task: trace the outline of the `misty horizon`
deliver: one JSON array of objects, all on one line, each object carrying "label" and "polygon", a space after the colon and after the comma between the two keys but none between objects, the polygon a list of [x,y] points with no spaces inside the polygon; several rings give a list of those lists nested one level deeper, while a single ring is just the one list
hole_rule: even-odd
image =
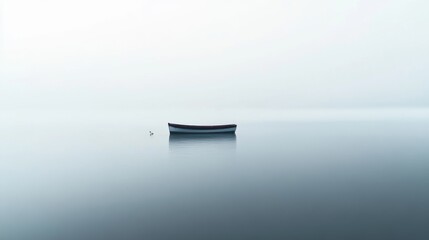
[{"label": "misty horizon", "polygon": [[171,1],[160,2],[127,0],[119,2],[115,1],[83,0],[70,2],[58,1],[3,0],[1,11],[0,94],[0,107],[6,109],[49,109],[54,110],[79,109],[212,108],[273,108],[277,109],[316,108],[416,108],[429,107],[429,72],[426,66],[429,59],[429,31],[426,24],[429,19],[425,11],[429,5],[424,1],[306,1],[247,1],[245,5],[239,1],[204,2],[189,0],[178,3]]}]

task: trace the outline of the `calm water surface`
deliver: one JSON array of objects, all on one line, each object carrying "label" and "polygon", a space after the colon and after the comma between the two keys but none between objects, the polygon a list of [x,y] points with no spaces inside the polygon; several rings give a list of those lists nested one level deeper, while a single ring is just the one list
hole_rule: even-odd
[{"label": "calm water surface", "polygon": [[[429,121],[305,122],[274,122],[240,122],[236,135],[182,136],[169,136],[166,124],[23,124],[2,126],[0,140],[0,239],[48,240],[55,239],[305,239],[429,239]],[[149,130],[154,131],[155,136],[149,136]]]}]

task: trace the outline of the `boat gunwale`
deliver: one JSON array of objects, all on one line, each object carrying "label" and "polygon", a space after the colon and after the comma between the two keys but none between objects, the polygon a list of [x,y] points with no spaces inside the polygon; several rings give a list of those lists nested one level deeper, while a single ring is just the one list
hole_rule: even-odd
[{"label": "boat gunwale", "polygon": [[202,130],[215,130],[222,129],[235,128],[238,126],[235,124],[217,125],[186,125],[182,124],[168,123],[169,126],[172,127],[183,129]]}]

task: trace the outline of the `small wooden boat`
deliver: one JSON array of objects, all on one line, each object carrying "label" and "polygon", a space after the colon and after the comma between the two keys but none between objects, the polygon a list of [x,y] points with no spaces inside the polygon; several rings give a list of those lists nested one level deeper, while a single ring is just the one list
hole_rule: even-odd
[{"label": "small wooden boat", "polygon": [[212,133],[235,133],[237,126],[236,124],[220,125],[186,125],[180,124],[168,123],[170,133],[173,134],[180,133],[187,133],[198,134],[205,133],[203,134]]}]

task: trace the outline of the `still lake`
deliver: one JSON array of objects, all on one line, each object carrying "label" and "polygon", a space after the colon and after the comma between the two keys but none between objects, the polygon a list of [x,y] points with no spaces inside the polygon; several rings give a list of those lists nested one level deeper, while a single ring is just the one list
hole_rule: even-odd
[{"label": "still lake", "polygon": [[[346,121],[265,121],[238,121],[237,134],[194,137],[168,135],[167,123],[64,123],[60,122],[44,124],[9,123],[1,126],[0,147],[0,239],[14,240],[87,239],[346,239],[429,239],[429,120]],[[149,131],[156,133],[149,137]]]}]

